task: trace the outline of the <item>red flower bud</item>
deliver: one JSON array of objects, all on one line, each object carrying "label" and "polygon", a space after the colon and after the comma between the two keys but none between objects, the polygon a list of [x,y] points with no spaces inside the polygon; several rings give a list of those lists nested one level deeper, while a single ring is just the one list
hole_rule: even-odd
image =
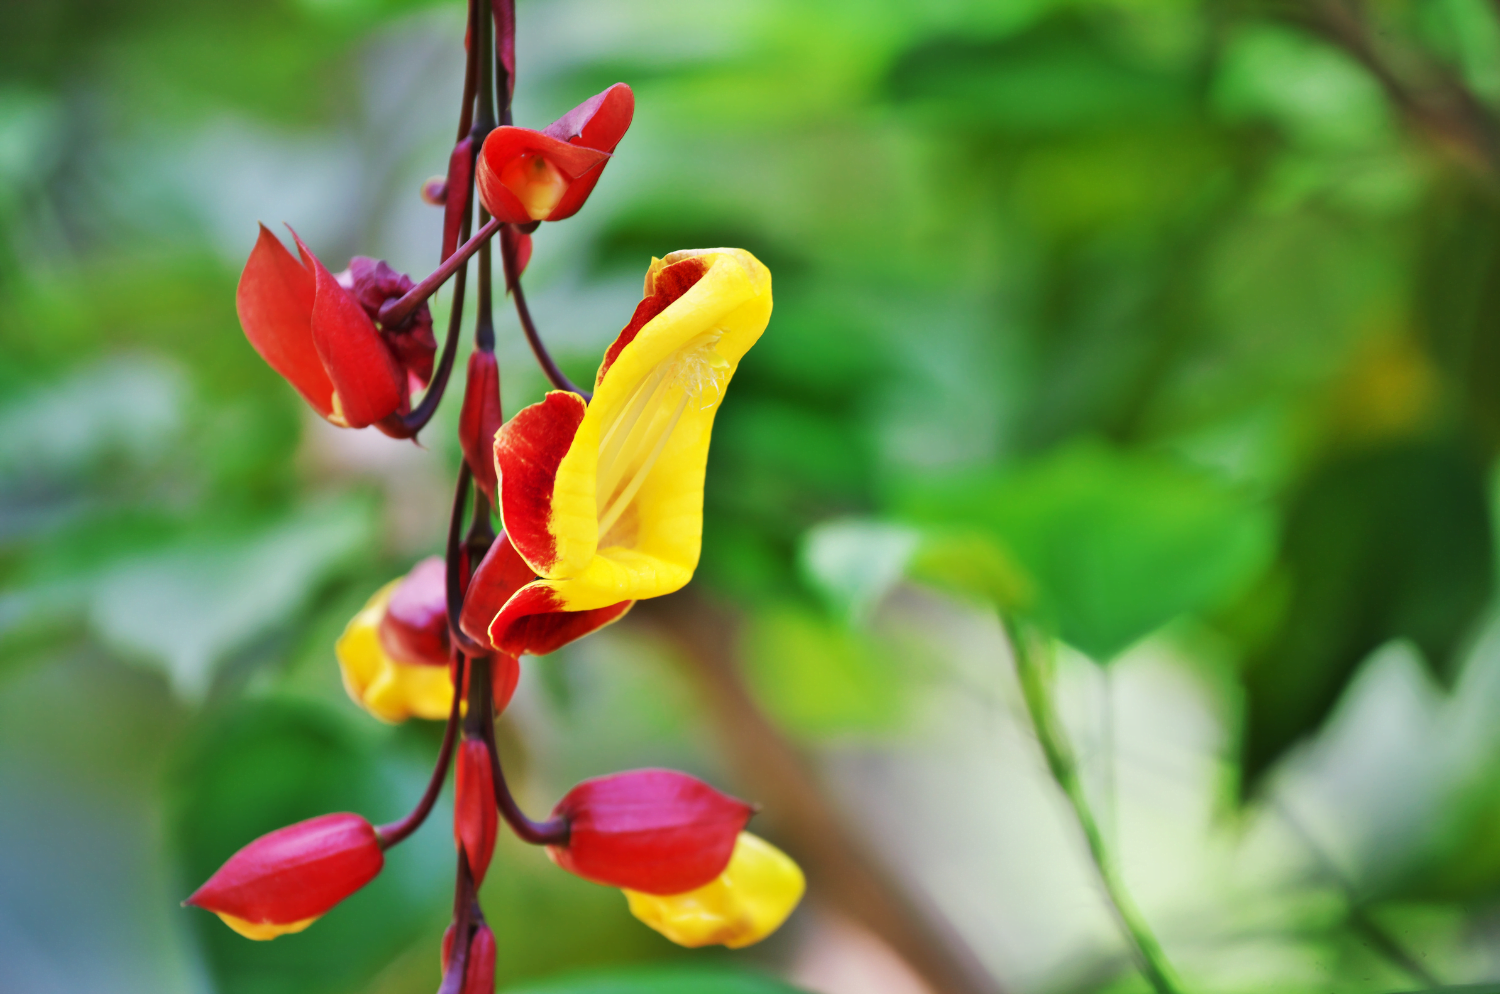
[{"label": "red flower bud", "polygon": [[513,266],[507,268],[506,273],[507,289],[509,290],[524,272],[532,256],[533,242],[531,235],[511,225],[507,225],[502,230],[500,235],[502,242],[507,244],[506,252],[514,259]]},{"label": "red flower bud", "polygon": [[386,298],[403,293],[413,285],[409,279],[374,260],[355,258],[346,272],[335,278],[295,234],[300,262],[262,225],[257,242],[243,271],[237,291],[237,310],[246,336],[262,357],[294,386],[321,416],[343,427],[365,427],[406,408],[411,390],[425,384],[431,375],[435,345],[430,316],[423,307],[401,332],[380,331],[372,318]]},{"label": "red flower bud", "polygon": [[393,590],[378,627],[380,644],[385,653],[399,663],[422,665],[445,666],[450,660],[446,591],[446,566],[442,557],[434,556],[418,562]]},{"label": "red flower bud", "polygon": [[447,200],[448,182],[446,175],[436,175],[424,181],[419,190],[419,195],[423,202],[433,206],[444,206]]},{"label": "red flower bud", "polygon": [[503,423],[498,365],[493,352],[477,349],[469,355],[468,379],[461,409],[459,432],[462,451],[473,475],[475,485],[484,493],[492,506],[496,501],[497,477],[493,454],[494,436]]},{"label": "red flower bud", "polygon": [[486,924],[481,924],[471,940],[461,994],[495,994],[495,980],[496,942],[492,931]]},{"label": "red flower bud", "polygon": [[201,887],[184,902],[217,913],[229,926],[251,938],[265,939],[300,930],[374,878],[383,867],[383,853],[372,825],[359,815],[342,813],[320,816],[268,833],[239,850]]},{"label": "red flower bud", "polygon": [[450,194],[445,199],[444,225],[440,261],[446,261],[456,249],[463,219],[469,215],[471,181],[474,165],[472,138],[466,137],[456,144],[450,156],[446,186]]},{"label": "red flower bud", "polygon": [[587,780],[573,788],[557,805],[553,815],[567,818],[570,828],[566,846],[549,846],[549,854],[560,867],[595,882],[653,894],[679,894],[707,884],[723,872],[731,858],[738,835],[753,813],[753,808],[684,773],[661,769],[644,769]]},{"label": "red flower bud", "polygon": [[509,223],[524,224],[532,221],[565,219],[577,212],[592,191],[607,160],[632,122],[634,105],[633,92],[621,82],[587,100],[542,131],[509,126],[496,129],[488,136],[480,153],[477,180],[480,198],[491,214]]},{"label": "red flower bud", "polygon": [[519,660],[515,656],[500,654],[493,658],[492,668],[493,672],[492,678],[494,705],[497,715],[503,712],[511,700],[518,685],[520,674]]},{"label": "red flower bud", "polygon": [[481,739],[464,739],[457,752],[455,775],[455,809],[454,820],[456,845],[466,856],[477,887],[482,882],[491,860],[498,830],[498,813],[488,746]]}]

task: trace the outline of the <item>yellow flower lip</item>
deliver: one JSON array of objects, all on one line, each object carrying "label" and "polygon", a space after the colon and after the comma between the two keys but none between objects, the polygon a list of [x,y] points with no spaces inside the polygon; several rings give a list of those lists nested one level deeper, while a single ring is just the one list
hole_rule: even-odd
[{"label": "yellow flower lip", "polygon": [[[645,279],[645,295],[631,321],[605,353],[590,403],[571,393],[555,392],[515,416],[496,436],[495,455],[501,481],[500,506],[508,537],[538,579],[518,594],[553,611],[587,611],[672,592],[686,584],[696,568],[701,545],[703,480],[714,417],[741,358],[763,333],[772,309],[770,272],[749,253],[736,248],[679,251],[652,262]],[[497,646],[504,638],[503,610],[489,633]]]},{"label": "yellow flower lip", "polygon": [[268,923],[256,923],[224,913],[217,913],[219,918],[235,932],[249,939],[260,941],[267,941],[286,934],[294,934],[304,930],[317,920],[317,916],[286,924]]},{"label": "yellow flower lip", "polygon": [[757,943],[776,931],[798,904],[805,891],[805,877],[795,862],[773,845],[748,832],[740,833],[728,866],[716,880],[694,890],[675,895],[654,895],[625,889],[629,909],[634,916],[675,943],[691,948],[720,944],[733,949]]}]

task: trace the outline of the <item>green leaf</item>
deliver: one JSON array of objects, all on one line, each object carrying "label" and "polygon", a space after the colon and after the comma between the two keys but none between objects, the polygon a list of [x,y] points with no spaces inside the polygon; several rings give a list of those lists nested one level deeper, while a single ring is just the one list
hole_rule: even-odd
[{"label": "green leaf", "polygon": [[751,973],[725,970],[687,969],[643,969],[637,970],[583,973],[507,989],[504,994],[800,994],[800,990],[768,977]]},{"label": "green leaf", "polygon": [[[1132,643],[1180,615],[1215,610],[1241,591],[1261,572],[1271,557],[1274,527],[1269,512],[1202,473],[1163,458],[1130,454],[1083,442],[1011,472],[980,472],[911,486],[897,505],[915,520],[951,528],[976,528],[997,545],[988,549],[977,547],[966,561],[938,548],[929,553],[926,569],[940,568],[945,556],[954,577],[968,572],[971,589],[990,589],[997,600],[1025,598],[1025,576],[1035,583],[1037,609],[1054,619],[1064,639],[1099,660],[1109,660]],[[1005,568],[1007,551],[1025,573]]]},{"label": "green leaf", "polygon": [[1455,652],[1491,593],[1491,527],[1483,472],[1468,453],[1440,444],[1414,442],[1340,458],[1313,473],[1291,500],[1282,552],[1282,568],[1290,586],[1290,600],[1278,629],[1247,666],[1246,779],[1251,782],[1292,743],[1321,724],[1361,662],[1378,646],[1393,638],[1410,638],[1439,678],[1449,677]]}]

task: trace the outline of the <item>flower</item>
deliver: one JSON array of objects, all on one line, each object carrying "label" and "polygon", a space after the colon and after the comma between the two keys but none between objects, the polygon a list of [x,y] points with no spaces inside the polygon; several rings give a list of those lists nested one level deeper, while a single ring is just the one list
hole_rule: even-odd
[{"label": "flower", "polygon": [[340,427],[365,427],[408,409],[411,390],[423,387],[430,378],[436,345],[429,312],[423,304],[405,330],[379,330],[372,317],[388,297],[399,296],[413,286],[410,279],[378,261],[356,256],[348,270],[334,277],[293,231],[301,259],[299,263],[263,224],[258,239],[242,273],[237,291],[237,310],[243,330],[257,352],[297,389],[318,414]]},{"label": "flower", "polygon": [[631,914],[675,943],[692,948],[715,944],[737,949],[761,941],[777,929],[797,906],[805,889],[805,877],[796,863],[774,846],[747,832],[740,833],[727,868],[714,880],[696,890],[665,896],[625,890]]},{"label": "flower", "polygon": [[451,710],[453,689],[449,663],[444,561],[437,556],[419,562],[407,576],[383,586],[348,624],[334,647],[346,690],[356,703],[385,722],[400,722],[412,717],[443,720]]},{"label": "flower", "polygon": [[279,829],[259,838],[237,851],[209,880],[184,902],[216,913],[231,928],[250,939],[269,940],[280,935],[298,932],[374,878],[383,867],[383,852],[372,825],[359,815],[343,813],[320,816]]},{"label": "flower", "polygon": [[505,652],[547,652],[591,627],[556,617],[558,612],[623,612],[633,600],[671,593],[689,582],[701,548],[703,482],[713,419],[742,356],[762,334],[772,309],[770,274],[751,254],[735,248],[683,251],[653,261],[646,276],[644,296],[631,321],[604,354],[592,401],[558,390],[513,417],[496,435],[494,447],[505,533],[516,558],[496,549],[476,573],[474,603],[466,603],[460,626]]},{"label": "flower", "polygon": [[481,201],[493,216],[511,224],[563,220],[579,210],[595,186],[608,159],[632,122],[634,106],[633,93],[628,85],[619,82],[574,108],[542,131],[512,126],[499,127],[490,133],[480,151],[476,181]]},{"label": "flower", "polygon": [[738,836],[753,813],[753,808],[684,773],[663,769],[643,769],[585,780],[567,793],[555,807],[553,815],[565,818],[570,828],[567,844],[548,846],[549,855],[560,867],[594,882],[661,895],[677,894],[705,885],[721,874],[729,864]]}]

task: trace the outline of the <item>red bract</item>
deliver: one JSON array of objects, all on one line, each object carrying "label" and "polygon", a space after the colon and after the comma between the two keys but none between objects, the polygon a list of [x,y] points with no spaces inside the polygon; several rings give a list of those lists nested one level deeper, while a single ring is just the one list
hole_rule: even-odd
[{"label": "red bract", "polygon": [[549,852],[560,867],[595,882],[653,894],[679,894],[704,885],[716,878],[729,863],[737,837],[753,813],[753,808],[684,773],[662,769],[643,769],[592,779],[575,786],[555,807],[554,816],[568,819],[569,837],[566,846],[549,846]]},{"label": "red bract", "polygon": [[289,925],[303,923],[320,916],[374,878],[383,866],[383,853],[373,827],[364,818],[348,813],[323,815],[272,832],[253,841],[233,855],[203,886],[184,902],[251,925]]},{"label": "red bract", "polygon": [[479,157],[477,184],[481,201],[494,216],[513,224],[567,219],[579,210],[596,184],[606,162],[632,122],[634,104],[633,93],[628,85],[619,83],[584,102],[541,131],[511,126],[497,128],[487,137]]},{"label": "red bract", "polygon": [[429,314],[418,313],[403,332],[382,332],[373,322],[369,303],[377,310],[388,296],[398,296],[413,285],[408,278],[371,259],[355,259],[347,272],[335,278],[296,236],[300,263],[263,225],[237,289],[237,310],[246,336],[264,359],[293,385],[322,417],[343,427],[365,427],[407,407],[410,390],[428,382],[435,346]]},{"label": "red bract", "polygon": [[461,994],[493,994],[495,987],[494,977],[496,954],[496,942],[492,931],[487,925],[481,924],[477,930],[470,944]]},{"label": "red bract", "polygon": [[537,576],[516,551],[504,532],[494,542],[471,579],[460,616],[460,629],[477,642],[509,656],[547,654],[622,617],[635,602],[625,601],[594,610],[564,611],[550,591],[533,583]]},{"label": "red bract", "polygon": [[393,590],[378,627],[379,640],[386,654],[398,662],[411,664],[445,666],[450,660],[446,591],[446,568],[443,558],[435,556],[419,561]]},{"label": "red bract", "polygon": [[492,856],[498,829],[498,814],[491,764],[487,745],[479,739],[465,739],[458,749],[455,768],[455,840],[459,849],[465,853],[477,887],[483,880]]},{"label": "red bract", "polygon": [[493,444],[496,433],[503,423],[498,365],[493,352],[477,349],[469,357],[468,379],[460,414],[459,433],[462,450],[472,472],[475,484],[486,496],[491,504],[495,504],[497,479],[493,455]]}]

